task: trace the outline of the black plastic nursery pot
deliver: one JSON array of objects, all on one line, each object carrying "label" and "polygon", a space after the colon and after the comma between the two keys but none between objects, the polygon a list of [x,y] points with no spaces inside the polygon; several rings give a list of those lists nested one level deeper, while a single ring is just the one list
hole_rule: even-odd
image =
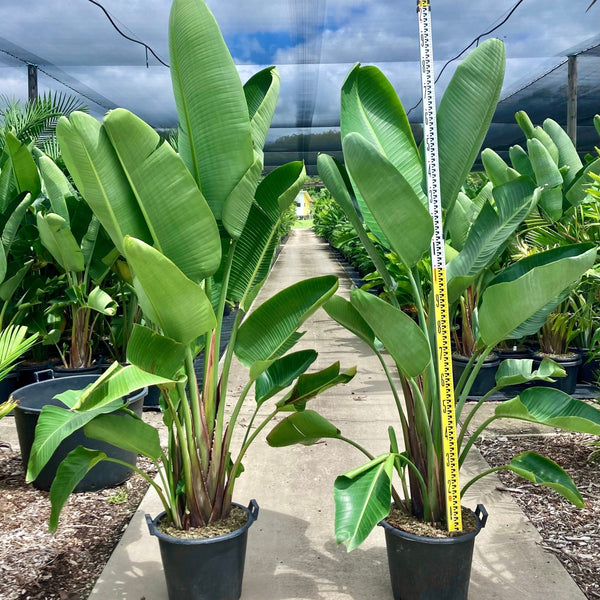
[{"label": "black plastic nursery pot", "polygon": [[227,535],[204,539],[182,539],[167,535],[159,530],[158,524],[165,516],[164,511],[153,520],[146,514],[146,519],[150,533],[158,538],[169,600],[238,600],[241,596],[247,541],[248,529],[258,517],[259,507],[255,500],[251,500],[247,508],[234,503],[238,507],[247,512],[247,521],[243,527]]},{"label": "black plastic nursery pot", "polygon": [[[42,408],[47,405],[51,405],[66,408],[55,396],[67,390],[81,390],[96,380],[100,375],[80,375],[46,380],[20,388],[13,393],[14,399],[19,401],[19,405],[14,409],[15,421],[21,452],[23,465],[26,470],[35,435],[35,430]],[[136,465],[137,456],[134,452],[126,451],[107,443],[88,438],[80,428],[63,440],[52,457],[32,483],[36,488],[42,490],[49,490],[56,474],[56,469],[67,454],[80,445],[105,452],[109,456]],[[118,485],[128,479],[132,471],[125,466],[105,461],[101,461],[91,469],[75,489],[76,492],[91,491]],[[142,415],[143,403],[147,390],[144,388],[128,397],[128,408],[140,416]],[[132,418],[123,413],[122,418]]]},{"label": "black plastic nursery pot", "polygon": [[[582,357],[577,353],[572,353],[572,355],[558,356],[548,356],[555,362],[561,366],[566,372],[566,377],[557,377],[555,382],[544,382],[546,381],[535,382],[535,386],[546,387],[551,387],[559,390],[567,394],[572,394],[575,392],[577,383],[579,370],[582,363]],[[538,368],[543,357],[541,354],[536,353],[534,356],[534,367]]]},{"label": "black plastic nursery pot", "polygon": [[582,360],[579,370],[578,381],[588,383],[598,384],[600,377],[600,360],[593,355],[592,356],[587,348],[578,348],[581,354]]},{"label": "black plastic nursery pot", "polygon": [[451,538],[433,538],[414,535],[394,528],[385,521],[379,523],[385,530],[386,543],[391,581],[394,600],[467,600],[475,538],[486,523],[488,514],[483,505],[479,504],[474,513],[477,520],[477,529],[467,534]]},{"label": "black plastic nursery pot", "polygon": [[[477,375],[469,392],[469,396],[483,396],[495,386],[495,378],[498,367],[501,361],[497,355],[493,354],[486,358],[480,370]],[[453,373],[454,384],[456,385],[459,381],[469,361],[468,358],[454,354],[452,357]]]}]

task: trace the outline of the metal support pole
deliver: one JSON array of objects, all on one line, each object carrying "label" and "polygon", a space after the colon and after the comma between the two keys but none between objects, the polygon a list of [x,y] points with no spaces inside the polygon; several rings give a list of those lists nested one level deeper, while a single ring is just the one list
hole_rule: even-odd
[{"label": "metal support pole", "polygon": [[37,65],[31,64],[27,64],[28,74],[28,101],[32,102],[38,99],[38,81],[37,74],[38,70]]},{"label": "metal support pole", "polygon": [[575,147],[577,144],[577,55],[568,56],[568,87],[567,110],[567,132]]}]

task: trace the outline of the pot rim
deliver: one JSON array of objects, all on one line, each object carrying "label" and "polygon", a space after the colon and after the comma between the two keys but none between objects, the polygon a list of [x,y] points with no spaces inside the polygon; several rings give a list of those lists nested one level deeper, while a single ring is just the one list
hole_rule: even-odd
[{"label": "pot rim", "polygon": [[[81,383],[81,379],[85,379],[86,383],[82,386],[72,388],[81,390],[91,383],[99,378],[101,374],[87,374],[85,375],[78,375],[53,379],[48,379],[23,386],[13,391],[11,396],[20,403],[14,408],[28,414],[41,414],[43,407],[39,408],[26,405],[27,400],[19,397],[19,392],[38,386],[42,386],[49,383],[58,381],[65,382],[76,379]],[[128,396],[125,399],[124,405],[129,405],[139,400],[147,395],[147,386]],[[71,389],[67,387],[66,389]]]},{"label": "pot rim", "polygon": [[435,538],[431,537],[415,535],[396,528],[391,525],[384,520],[380,521],[378,525],[383,527],[386,532],[398,537],[404,538],[408,540],[426,544],[454,544],[468,542],[478,535],[481,530],[486,525],[488,514],[483,504],[478,504],[475,511],[469,511],[474,514],[476,518],[477,526],[476,530],[460,536],[452,537]]},{"label": "pot rim", "polygon": [[145,519],[151,535],[156,536],[161,541],[165,541],[173,544],[188,545],[209,544],[223,542],[243,535],[258,517],[259,507],[255,499],[251,499],[247,507],[234,502],[231,506],[235,506],[247,512],[248,516],[246,523],[238,529],[230,533],[219,536],[208,538],[198,538],[188,539],[175,537],[164,533],[158,529],[158,522],[166,516],[166,511],[162,512],[153,519],[149,514],[145,514]]}]

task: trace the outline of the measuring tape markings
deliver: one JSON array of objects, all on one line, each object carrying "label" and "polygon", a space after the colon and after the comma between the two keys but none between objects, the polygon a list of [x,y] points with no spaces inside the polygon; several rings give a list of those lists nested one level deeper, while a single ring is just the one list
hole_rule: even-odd
[{"label": "measuring tape markings", "polygon": [[433,69],[433,57],[430,12],[430,5],[428,1],[420,0],[416,3],[419,17],[419,31],[421,62],[424,135],[429,211],[433,219],[434,231],[431,246],[434,304],[436,331],[436,352],[440,393],[444,462],[444,479],[446,495],[446,511],[448,531],[462,531],[462,520],[460,499],[458,450],[457,446],[449,318],[441,201],[439,185],[439,166]]}]

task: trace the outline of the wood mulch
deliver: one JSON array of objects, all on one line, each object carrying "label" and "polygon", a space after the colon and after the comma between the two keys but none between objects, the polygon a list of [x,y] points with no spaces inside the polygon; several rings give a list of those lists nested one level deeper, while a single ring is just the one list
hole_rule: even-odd
[{"label": "wood mulch", "polygon": [[600,600],[600,451],[599,438],[590,435],[561,433],[545,436],[488,438],[478,443],[479,449],[490,466],[506,465],[515,455],[528,450],[535,451],[553,460],[567,471],[578,487],[586,503],[586,508],[579,509],[550,489],[529,482],[508,471],[500,471],[498,475],[504,487],[500,488],[512,495],[525,514],[541,533],[543,549],[555,554],[589,600]]},{"label": "wood mulch", "polygon": [[[142,477],[136,474],[120,486],[105,490],[72,495],[62,513],[58,531],[53,535],[48,532],[50,505],[48,494],[25,484],[20,454],[12,451],[2,450],[0,454],[0,583],[0,599],[5,600],[86,600],[146,491],[148,485]],[[152,463],[140,461],[140,465],[151,473]]]}]

